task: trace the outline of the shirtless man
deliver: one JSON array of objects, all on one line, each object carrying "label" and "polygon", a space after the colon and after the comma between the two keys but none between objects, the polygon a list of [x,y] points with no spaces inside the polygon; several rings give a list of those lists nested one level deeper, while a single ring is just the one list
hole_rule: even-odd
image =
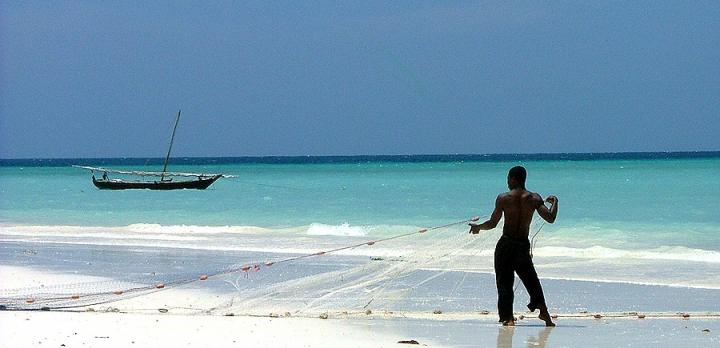
[{"label": "shirtless man", "polygon": [[498,195],[493,212],[490,219],[480,224],[470,223],[470,233],[478,234],[480,230],[489,230],[495,228],[504,213],[503,234],[496,246],[494,257],[494,265],[498,295],[498,309],[500,320],[506,326],[513,326],[516,320],[513,316],[514,280],[514,272],[516,272],[530,295],[530,302],[527,307],[534,313],[535,309],[540,309],[539,319],[545,321],[546,326],[555,326],[547,309],[541,285],[534,267],[530,253],[530,243],[528,239],[530,225],[535,211],[548,223],[553,223],[557,217],[558,202],[557,197],[550,195],[545,201],[552,205],[549,209],[545,206],[540,194],[525,190],[525,181],[527,174],[524,167],[516,166],[509,171],[507,179],[509,191]]}]

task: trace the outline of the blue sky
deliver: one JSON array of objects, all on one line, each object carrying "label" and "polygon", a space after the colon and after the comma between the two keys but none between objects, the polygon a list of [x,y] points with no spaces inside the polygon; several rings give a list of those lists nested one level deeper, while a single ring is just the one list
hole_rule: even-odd
[{"label": "blue sky", "polygon": [[100,2],[92,1],[38,2],[0,1],[0,158],[71,157],[163,157],[178,108],[184,110],[173,150],[174,156],[216,156],[386,154],[500,153],[720,150],[720,1],[674,1],[430,2],[416,1],[304,2],[225,1],[203,2]]}]

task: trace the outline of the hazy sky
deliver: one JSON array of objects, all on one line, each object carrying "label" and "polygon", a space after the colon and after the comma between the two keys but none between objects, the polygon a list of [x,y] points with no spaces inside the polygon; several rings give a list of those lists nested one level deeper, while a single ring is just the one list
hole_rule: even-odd
[{"label": "hazy sky", "polygon": [[184,110],[173,151],[175,156],[236,156],[281,155],[491,153],[720,150],[720,1],[556,1],[546,2],[398,1],[312,2],[222,1],[200,2],[0,1],[0,158],[67,157],[164,157],[177,109]]}]

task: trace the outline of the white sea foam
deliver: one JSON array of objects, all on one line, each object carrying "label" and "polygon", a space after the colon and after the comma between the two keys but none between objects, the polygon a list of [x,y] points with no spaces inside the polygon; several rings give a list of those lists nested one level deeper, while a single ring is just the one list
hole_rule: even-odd
[{"label": "white sea foam", "polygon": [[151,232],[154,233],[177,234],[210,234],[233,233],[260,233],[272,231],[270,229],[254,226],[209,226],[187,225],[165,225],[145,223],[136,223],[124,227],[124,229],[134,232],[143,233]]},{"label": "white sea foam", "polygon": [[[60,238],[70,241],[80,239],[94,239],[106,241],[98,244],[106,244],[111,240],[148,240],[148,245],[156,245],[150,241],[171,241],[184,242],[182,247],[191,247],[191,243],[198,248],[219,246],[212,241],[230,240],[241,245],[249,246],[240,236],[245,235],[254,240],[282,236],[285,245],[281,246],[276,244],[272,247],[261,247],[265,251],[271,251],[276,248],[281,252],[293,252],[315,250],[317,245],[305,240],[301,246],[291,240],[302,235],[313,236],[323,242],[322,236],[349,237],[364,237],[370,235],[382,235],[386,236],[413,231],[414,227],[410,226],[352,226],[347,223],[336,225],[314,223],[305,227],[301,226],[276,229],[271,229],[254,226],[206,226],[184,225],[166,225],[139,223],[125,226],[110,227],[98,226],[28,225],[0,225],[0,236],[12,237],[16,240],[51,238],[54,242]],[[534,254],[540,257],[551,257],[585,259],[621,260],[646,260],[720,263],[720,251],[689,248],[681,246],[664,246],[646,249],[619,249],[597,245],[585,248],[565,246],[545,246],[534,249]],[[482,251],[472,250],[476,256],[492,256],[492,246]],[[341,247],[343,240],[335,238],[331,242]],[[413,240],[406,239],[408,249],[412,249]],[[232,237],[222,237],[223,233],[236,235]],[[354,239],[347,242],[351,244],[358,242]],[[264,242],[251,246],[255,249]],[[352,252],[362,254],[363,250]],[[236,245],[231,245],[232,249],[236,249]]]},{"label": "white sea foam", "polygon": [[224,233],[253,234],[274,231],[269,229],[255,226],[209,226],[187,225],[165,225],[145,223],[138,223],[125,226],[116,226],[112,227],[104,226],[84,226],[62,225],[0,225],[0,234],[11,235],[32,235],[47,234],[78,235],[84,233],[107,233],[109,232],[129,235],[146,234],[164,234],[173,235],[196,234],[220,234]]},{"label": "white sea foam", "polygon": [[308,235],[314,235],[318,236],[322,235],[343,236],[367,236],[367,231],[365,227],[357,226],[350,226],[347,222],[340,225],[329,225],[318,223],[313,223],[308,227],[307,232]]},{"label": "white sea foam", "polygon": [[652,249],[638,250],[627,250],[610,248],[599,246],[595,246],[587,248],[578,248],[551,246],[536,248],[533,254],[543,257],[566,257],[588,259],[632,259],[655,260],[669,260],[714,263],[720,263],[720,252],[711,250],[694,249],[680,246],[665,246]]},{"label": "white sea foam", "polygon": [[100,232],[96,233],[88,232],[79,232],[70,234],[64,233],[42,232],[44,231],[30,232],[25,232],[18,231],[8,234],[4,233],[0,233],[0,235],[7,235],[36,238],[41,237],[59,237],[75,239],[78,238],[114,239],[125,239],[148,240],[190,241],[199,241],[208,240],[204,237],[184,236],[180,236],[157,234],[136,234],[130,235],[122,233],[116,233]]}]

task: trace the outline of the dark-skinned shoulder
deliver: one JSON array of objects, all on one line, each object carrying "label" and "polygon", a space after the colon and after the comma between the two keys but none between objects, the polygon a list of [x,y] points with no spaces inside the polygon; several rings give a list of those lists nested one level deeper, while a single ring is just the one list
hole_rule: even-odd
[{"label": "dark-skinned shoulder", "polygon": [[531,193],[531,198],[536,208],[537,208],[544,204],[542,203],[544,202],[542,198],[538,193],[532,192]]},{"label": "dark-skinned shoulder", "polygon": [[496,199],[496,205],[500,205],[506,201],[509,196],[509,192],[505,192],[499,194]]}]

